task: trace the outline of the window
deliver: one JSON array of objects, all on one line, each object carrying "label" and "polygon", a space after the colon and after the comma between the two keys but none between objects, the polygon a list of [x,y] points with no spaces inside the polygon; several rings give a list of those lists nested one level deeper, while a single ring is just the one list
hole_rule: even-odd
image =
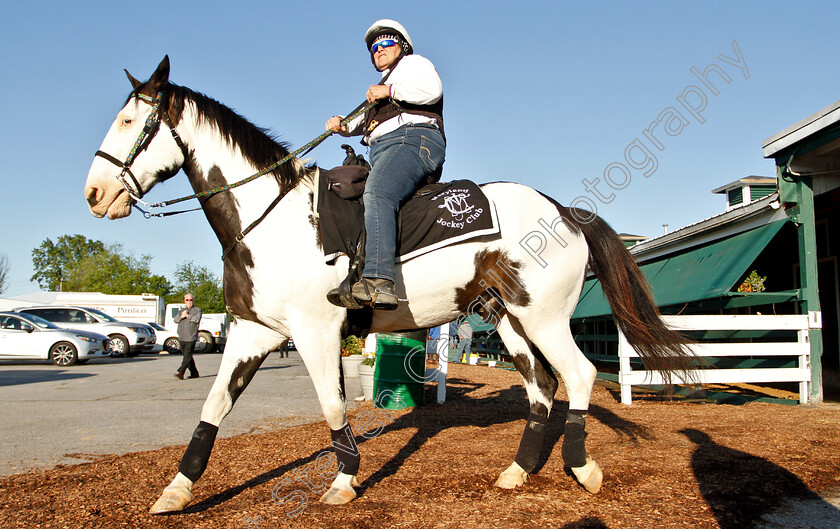
[{"label": "window", "polygon": [[67,311],[69,319],[68,322],[71,323],[89,323],[87,315],[85,312],[78,310],[73,309]]},{"label": "window", "polygon": [[22,312],[39,316],[51,322],[69,322],[69,315],[66,310],[47,308],[42,309],[27,309],[22,311]]},{"label": "window", "polygon": [[69,310],[63,309],[52,309],[50,312],[53,318],[46,318],[48,319],[52,319],[52,321],[59,322],[67,323],[71,322],[71,315]]},{"label": "window", "polygon": [[29,331],[34,330],[32,326],[26,322],[18,318],[10,316],[4,316],[0,321],[0,329],[7,330],[14,330]]}]

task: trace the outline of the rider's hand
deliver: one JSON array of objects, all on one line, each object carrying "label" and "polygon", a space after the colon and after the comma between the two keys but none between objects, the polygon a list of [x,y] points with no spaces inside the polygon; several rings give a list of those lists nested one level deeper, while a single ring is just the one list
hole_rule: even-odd
[{"label": "rider's hand", "polygon": [[346,132],[347,130],[346,125],[341,125],[341,117],[337,116],[333,116],[326,122],[325,126],[325,130],[335,132]]},{"label": "rider's hand", "polygon": [[366,94],[366,98],[368,102],[372,102],[390,97],[390,93],[391,87],[388,85],[371,85]]}]

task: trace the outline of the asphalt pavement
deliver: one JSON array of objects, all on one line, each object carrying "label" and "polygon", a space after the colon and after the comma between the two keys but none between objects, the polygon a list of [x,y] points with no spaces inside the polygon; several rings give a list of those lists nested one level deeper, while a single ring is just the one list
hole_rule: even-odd
[{"label": "asphalt pavement", "polygon": [[[133,358],[113,358],[93,359],[87,364],[60,368],[48,363],[0,361],[0,476],[18,473],[32,469],[84,462],[103,454],[121,454],[188,443],[200,419],[201,408],[218,371],[222,354],[202,354],[194,356],[201,376],[197,379],[177,380],[173,375],[180,363],[181,355],[143,355]],[[271,353],[219,429],[219,437],[227,437],[323,420],[313,384],[297,352],[291,350],[287,358]],[[354,398],[362,394],[359,378],[348,378],[346,385],[349,409],[355,405]]]}]

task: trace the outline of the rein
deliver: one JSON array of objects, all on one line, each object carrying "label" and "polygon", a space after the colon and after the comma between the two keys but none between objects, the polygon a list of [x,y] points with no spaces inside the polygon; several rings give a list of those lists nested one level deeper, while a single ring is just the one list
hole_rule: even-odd
[{"label": "rein", "polygon": [[[327,131],[280,160],[250,176],[228,185],[158,203],[148,203],[142,200],[144,192],[130,168],[139,153],[146,149],[159,130],[161,120],[165,121],[174,139],[186,158],[188,153],[187,149],[171,122],[168,113],[160,111],[160,105],[163,98],[162,90],[154,98],[138,93],[133,96],[152,106],[152,110],[146,121],[144,127],[125,161],[121,163],[114,156],[99,150],[94,154],[103,158],[122,169],[117,178],[127,192],[135,201],[134,207],[140,211],[146,219],[154,217],[162,217],[202,209],[200,207],[189,210],[159,213],[152,213],[139,207],[136,203],[140,203],[150,209],[164,207],[189,200],[194,198],[198,199],[211,196],[241,186],[269,173],[298,156],[309,152],[333,134],[333,131]],[[345,125],[371,108],[375,103],[362,103],[348,116],[341,121],[341,125]],[[254,226],[250,226],[236,237],[235,245]],[[275,200],[269,208],[257,221],[261,221],[279,200]],[[126,174],[130,177],[136,191],[131,186],[126,178]],[[230,247],[223,256],[228,253]]]},{"label": "rein", "polygon": [[[145,193],[130,169],[138,154],[147,148],[159,130],[161,121],[165,122],[174,140],[183,153],[185,160],[188,156],[188,150],[174,127],[167,111],[161,112],[160,106],[163,99],[163,91],[159,91],[154,98],[141,93],[133,94],[137,99],[152,106],[152,110],[145,123],[144,127],[124,162],[120,163],[118,159],[100,149],[94,154],[121,168],[121,172],[116,178],[135,202],[133,206],[143,214],[144,218],[163,217],[202,209],[201,206],[187,210],[158,213],[151,213],[138,206],[138,202],[150,209],[168,206],[195,198],[198,199],[211,196],[241,186],[269,173],[298,156],[309,152],[333,134],[333,131],[327,131],[280,160],[250,176],[228,185],[159,203],[148,203],[141,200]],[[260,216],[246,228],[242,230],[224,250],[222,254],[223,260],[248,233],[261,223],[286,194],[281,191]],[[341,126],[345,125],[374,106],[375,102],[371,103],[363,102],[348,116],[341,121]],[[134,184],[134,190],[126,179],[126,174]]]}]

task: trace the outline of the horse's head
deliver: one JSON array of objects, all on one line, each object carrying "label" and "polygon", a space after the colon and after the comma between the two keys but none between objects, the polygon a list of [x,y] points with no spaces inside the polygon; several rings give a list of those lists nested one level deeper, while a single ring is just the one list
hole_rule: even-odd
[{"label": "horse's head", "polygon": [[[185,162],[186,149],[173,128],[173,117],[168,114],[169,59],[166,55],[149,79],[144,84],[125,71],[133,87],[125,105],[118,114],[105,137],[89,171],[84,191],[91,213],[97,217],[121,218],[129,215],[133,204],[157,183],[174,175]],[[157,134],[162,126],[165,134]]]}]

